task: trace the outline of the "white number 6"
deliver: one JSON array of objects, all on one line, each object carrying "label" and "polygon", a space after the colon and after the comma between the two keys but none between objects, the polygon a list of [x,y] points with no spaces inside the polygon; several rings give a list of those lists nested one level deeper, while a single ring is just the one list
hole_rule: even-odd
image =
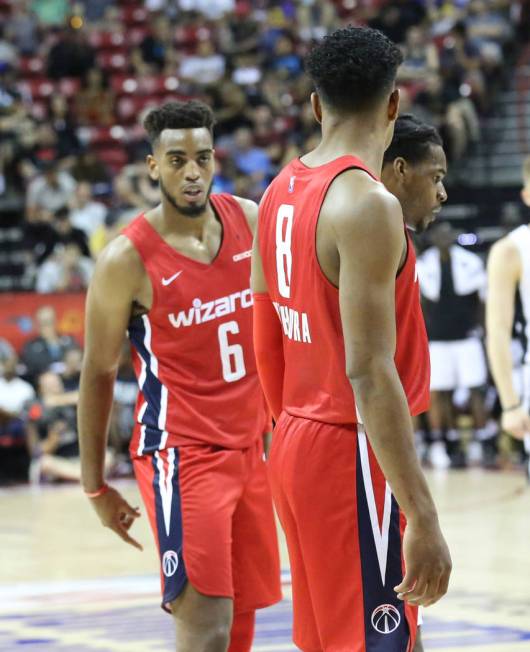
[{"label": "white number 6", "polygon": [[234,382],[240,379],[246,375],[246,371],[242,346],[238,344],[228,344],[228,333],[235,334],[239,334],[239,327],[236,321],[231,321],[221,324],[218,328],[218,336],[223,377],[226,382]]}]

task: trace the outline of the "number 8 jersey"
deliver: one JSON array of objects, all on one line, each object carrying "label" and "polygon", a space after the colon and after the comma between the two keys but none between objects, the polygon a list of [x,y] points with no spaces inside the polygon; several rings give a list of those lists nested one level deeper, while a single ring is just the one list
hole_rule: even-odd
[{"label": "number 8 jersey", "polygon": [[[308,168],[298,158],[286,166],[268,188],[259,208],[258,237],[261,258],[270,298],[281,321],[285,364],[283,391],[283,409],[292,416],[338,424],[350,424],[358,421],[351,385],[346,375],[344,343],[340,315],[338,290],[324,275],[317,258],[316,246],[317,224],[322,204],[332,180],[347,169],[356,168],[364,171],[378,181],[359,159],[352,156],[343,156],[317,168]],[[416,415],[428,409],[430,369],[428,345],[421,307],[413,245],[407,233],[407,258],[396,279],[395,292],[396,338],[395,364],[406,394],[411,415]]]},{"label": "number 8 jersey", "polygon": [[150,280],[153,292],[152,306],[148,313],[133,319],[128,327],[139,390],[135,413],[135,425],[130,447],[133,456],[182,445],[202,443],[232,449],[248,448],[267,430],[269,417],[257,374],[252,343],[252,298],[249,286],[252,235],[242,209],[232,195],[210,195],[210,201],[223,228],[221,244],[215,259],[209,264],[194,260],[173,249],[141,214],[123,231],[138,251]]}]

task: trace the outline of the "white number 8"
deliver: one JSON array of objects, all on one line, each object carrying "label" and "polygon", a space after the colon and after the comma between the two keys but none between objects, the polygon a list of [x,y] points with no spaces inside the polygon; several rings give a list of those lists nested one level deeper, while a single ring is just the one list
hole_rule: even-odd
[{"label": "white number 8", "polygon": [[282,204],[278,210],[276,222],[276,261],[278,281],[278,290],[281,296],[285,298],[290,298],[290,290],[292,263],[291,240],[294,211],[294,206],[287,204]]},{"label": "white number 8", "polygon": [[238,344],[228,344],[228,333],[235,334],[239,334],[239,327],[236,321],[230,321],[220,325],[218,329],[218,336],[223,377],[226,382],[234,382],[240,379],[246,375],[246,371],[242,346]]}]

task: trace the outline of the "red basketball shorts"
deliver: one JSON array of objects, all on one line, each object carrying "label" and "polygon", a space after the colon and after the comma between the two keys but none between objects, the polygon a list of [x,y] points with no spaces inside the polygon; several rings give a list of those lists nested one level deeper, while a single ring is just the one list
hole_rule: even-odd
[{"label": "red basketball shorts", "polygon": [[250,449],[232,450],[204,445],[188,445],[160,451],[132,459],[135,473],[159,551],[161,566],[162,605],[167,611],[189,580],[196,590],[205,595],[232,598],[234,602],[234,612],[239,613],[271,605],[281,599],[280,570],[277,537],[266,465],[263,459],[263,446],[261,439]]},{"label": "red basketball shorts", "polygon": [[338,426],[289,416],[284,412],[280,417],[274,432],[270,458],[270,475],[274,501],[286,535],[291,565],[294,617],[293,636],[296,645],[306,652],[410,652],[414,647],[417,625],[417,609],[398,600],[393,589],[403,578],[402,542],[405,520],[383,476],[363,430],[354,426]]}]

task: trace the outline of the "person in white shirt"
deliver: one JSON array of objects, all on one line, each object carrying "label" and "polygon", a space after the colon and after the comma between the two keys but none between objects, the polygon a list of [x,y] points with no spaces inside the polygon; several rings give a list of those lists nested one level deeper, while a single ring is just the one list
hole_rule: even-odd
[{"label": "person in white shirt", "polygon": [[70,219],[73,226],[84,231],[89,238],[103,223],[108,211],[106,206],[100,202],[94,201],[90,183],[83,181],[78,183],[73,200],[71,204]]},{"label": "person in white shirt", "polygon": [[18,357],[14,354],[3,361],[3,373],[0,379],[0,411],[5,417],[14,418],[19,418],[27,402],[35,398],[35,392],[31,384],[19,377],[17,373]]}]

